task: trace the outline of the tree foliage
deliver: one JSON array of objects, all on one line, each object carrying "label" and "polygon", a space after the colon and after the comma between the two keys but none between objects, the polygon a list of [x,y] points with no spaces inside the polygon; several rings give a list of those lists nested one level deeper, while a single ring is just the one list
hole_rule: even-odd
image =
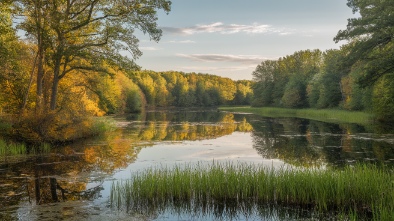
[{"label": "tree foliage", "polygon": [[33,54],[32,56],[33,47],[19,40],[15,30],[12,26],[12,6],[10,2],[6,1],[1,1],[0,4],[0,79],[0,113],[3,107],[5,107],[7,111],[15,111],[27,105],[27,99],[31,77],[29,73],[30,67],[33,62]]},{"label": "tree foliage", "polygon": [[[138,29],[147,34],[155,41],[159,40],[162,33],[157,24],[157,10],[163,10],[169,13],[171,2],[166,0],[139,0],[131,1],[117,0],[113,1],[103,0],[18,0],[12,1],[5,0],[0,2],[0,66],[1,70],[0,75],[0,112],[19,114],[18,118],[14,119],[12,132],[15,136],[31,141],[65,141],[83,136],[92,124],[90,116],[100,116],[107,113],[140,112],[145,105],[144,95],[139,87],[125,75],[126,71],[139,70],[135,61],[141,54],[138,48],[138,41],[133,32]],[[26,36],[20,40],[16,34],[18,30],[23,30]],[[130,53],[130,57],[122,55],[126,50]]]},{"label": "tree foliage", "polygon": [[328,50],[324,52],[316,51],[299,51],[276,60],[262,62],[253,73],[255,83],[253,87],[255,97],[252,103],[256,106],[302,107],[323,108],[343,108],[349,110],[358,110],[373,111],[378,119],[384,121],[392,121],[394,110],[391,108],[394,102],[394,94],[392,90],[392,75],[394,71],[394,13],[394,1],[384,0],[348,0],[348,6],[352,8],[354,13],[359,13],[359,17],[348,19],[347,29],[339,31],[334,40],[337,42],[348,39],[348,44],[343,45],[339,50]]},{"label": "tree foliage", "polygon": [[357,62],[362,62],[364,73],[359,77],[359,82],[363,87],[372,85],[381,77],[386,74],[391,74],[394,70],[394,14],[394,1],[388,0],[348,0],[347,5],[352,9],[354,13],[359,13],[360,17],[348,19],[347,29],[339,31],[334,39],[337,43],[342,40],[348,40],[354,42],[349,53],[346,57],[347,62],[349,66],[353,65]]},{"label": "tree foliage", "polygon": [[307,83],[319,72],[322,61],[322,52],[319,50],[306,50],[295,52],[294,54],[283,57],[276,60],[267,60],[258,65],[253,73],[255,83],[253,87],[254,91],[254,97],[253,104],[256,106],[274,106],[297,107],[303,107],[307,106],[306,87]]},{"label": "tree foliage", "polygon": [[191,73],[175,72],[171,71],[167,72],[141,71],[134,71],[129,74],[129,76],[141,89],[146,99],[148,107],[169,107],[173,106],[180,107],[209,107],[224,104],[245,105],[250,104],[253,96],[251,81],[243,80],[237,81],[213,75]]},{"label": "tree foliage", "polygon": [[[48,66],[52,75],[51,79],[52,85],[51,90],[50,109],[54,111],[57,107],[57,99],[59,83],[67,74],[74,73],[83,70],[108,73],[108,71],[103,64],[115,65],[124,69],[135,69],[139,67],[133,61],[141,55],[138,46],[138,40],[133,33],[136,28],[150,35],[152,40],[159,41],[162,32],[157,26],[157,17],[156,12],[159,8],[169,13],[170,7],[170,2],[165,0],[139,0],[131,1],[117,0],[113,1],[103,0],[84,0],[78,1],[64,0],[18,0],[23,18],[20,28],[24,30],[37,46],[39,56],[37,86],[37,97],[41,99],[43,91],[41,86],[43,77],[42,69],[44,65]],[[122,50],[130,52],[132,59],[121,55]],[[37,104],[41,105],[42,101],[38,100]]]},{"label": "tree foliage", "polygon": [[376,84],[373,90],[373,97],[372,99],[374,104],[373,109],[376,114],[377,114],[378,118],[378,120],[385,121],[394,119],[394,75],[392,74],[388,74],[379,79],[379,80]]}]

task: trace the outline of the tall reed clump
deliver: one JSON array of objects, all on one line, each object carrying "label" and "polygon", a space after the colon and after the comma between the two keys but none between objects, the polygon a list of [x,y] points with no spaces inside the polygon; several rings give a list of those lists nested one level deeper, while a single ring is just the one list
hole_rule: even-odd
[{"label": "tall reed clump", "polygon": [[130,180],[115,182],[111,189],[111,205],[118,208],[124,207],[128,210],[140,210],[144,208],[151,208],[155,210],[162,210],[169,207],[185,209],[189,211],[202,211],[219,206],[239,208],[252,207],[259,205],[293,206],[297,208],[307,208],[322,214],[329,213],[345,214],[349,217],[358,217],[376,220],[394,220],[394,179],[393,170],[386,168],[381,168],[371,165],[359,165],[342,170],[300,169],[293,169],[287,168],[275,169],[245,164],[226,164],[214,163],[208,166],[196,165],[176,166],[172,168],[154,168],[135,174]]},{"label": "tall reed clump", "polygon": [[11,155],[17,155],[26,154],[27,152],[27,148],[25,144],[23,143],[13,143],[7,144],[4,140],[0,139],[0,156]]},{"label": "tall reed clump", "polygon": [[98,134],[102,134],[106,132],[115,130],[116,128],[116,124],[115,120],[109,117],[97,117],[93,119],[93,123],[90,130],[92,134],[96,135]]},{"label": "tall reed clump", "polygon": [[5,141],[1,139],[0,140],[0,156],[2,156],[6,154],[7,150],[7,145]]},{"label": "tall reed clump", "polygon": [[0,140],[0,156],[13,156],[20,155],[33,154],[31,155],[40,154],[45,154],[50,153],[51,149],[51,145],[47,143],[41,143],[40,145],[32,146],[34,145],[27,146],[23,143],[8,143],[1,139]]}]

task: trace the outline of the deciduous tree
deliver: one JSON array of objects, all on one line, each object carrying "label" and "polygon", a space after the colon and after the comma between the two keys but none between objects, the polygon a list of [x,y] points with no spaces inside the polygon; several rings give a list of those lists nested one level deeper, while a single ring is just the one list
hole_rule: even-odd
[{"label": "deciduous tree", "polygon": [[[52,83],[50,109],[54,110],[56,105],[59,83],[64,76],[77,70],[86,70],[98,72],[107,72],[103,65],[104,61],[110,64],[119,66],[125,69],[135,69],[139,67],[133,61],[141,55],[138,47],[138,40],[133,33],[136,28],[150,35],[152,40],[159,41],[162,32],[157,26],[157,10],[162,9],[169,13],[171,2],[166,0],[82,0],[78,1],[72,0],[19,0],[24,17],[21,27],[34,39],[38,49],[39,59],[39,72],[38,82],[40,78],[40,62],[45,62],[51,69],[52,75]],[[121,54],[124,50],[130,52],[132,59]],[[40,91],[38,86],[38,96]]]}]

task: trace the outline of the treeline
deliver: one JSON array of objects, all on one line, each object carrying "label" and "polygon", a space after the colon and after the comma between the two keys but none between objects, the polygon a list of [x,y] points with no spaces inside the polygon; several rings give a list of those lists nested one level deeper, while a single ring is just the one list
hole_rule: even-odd
[{"label": "treeline", "polygon": [[371,103],[372,99],[372,92],[371,88],[362,88],[357,82],[357,78],[360,73],[356,71],[348,71],[343,67],[342,62],[345,58],[345,47],[340,50],[328,50],[324,52],[317,50],[307,50],[295,52],[294,54],[283,57],[276,60],[267,60],[262,62],[253,73],[253,77],[256,82],[254,86],[255,99],[253,101],[253,106],[269,106],[293,108],[341,108],[349,110],[370,110],[372,107]]},{"label": "treeline", "polygon": [[251,81],[243,80],[234,81],[230,79],[208,74],[187,73],[170,71],[166,72],[142,71],[136,71],[127,75],[139,86],[142,91],[148,107],[169,107],[173,106],[178,107],[209,107],[227,104],[236,105],[250,105],[253,95],[251,87]]},{"label": "treeline", "polygon": [[393,27],[394,15],[384,8],[394,8],[393,1],[348,0],[348,6],[352,8],[354,12],[359,12],[361,17],[350,19],[346,30],[340,30],[334,40],[338,42],[344,40],[349,41],[338,50],[328,50],[323,52],[319,50],[309,50],[299,51],[276,60],[267,60],[258,65],[253,73],[255,83],[253,88],[255,97],[252,103],[256,106],[269,106],[293,108],[339,108],[349,110],[360,110],[373,112],[379,121],[393,121],[394,117],[394,48]]}]

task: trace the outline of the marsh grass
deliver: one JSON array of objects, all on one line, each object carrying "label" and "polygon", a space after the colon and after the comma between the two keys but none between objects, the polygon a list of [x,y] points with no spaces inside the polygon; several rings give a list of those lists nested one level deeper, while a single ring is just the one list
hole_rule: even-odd
[{"label": "marsh grass", "polygon": [[22,143],[16,143],[12,142],[8,143],[0,138],[0,156],[14,156],[19,155],[34,154],[32,155],[43,153],[49,153],[51,149],[51,145],[47,143],[43,143],[37,146],[33,146],[27,147],[26,144]]},{"label": "marsh grass", "polygon": [[27,149],[25,144],[23,143],[11,143],[7,144],[4,140],[0,139],[0,156],[11,155],[20,155],[25,154],[27,153]]},{"label": "marsh grass", "polygon": [[116,123],[114,119],[109,117],[97,117],[93,119],[93,123],[91,129],[90,128],[91,133],[96,135],[106,133],[104,132],[112,131],[116,129]]},{"label": "marsh grass", "polygon": [[256,114],[268,117],[295,117],[334,123],[347,123],[368,124],[374,121],[374,116],[368,113],[356,111],[351,111],[331,109],[292,109],[269,107],[263,107],[259,108],[253,107],[244,107],[219,107],[220,110],[235,112],[243,112]]},{"label": "marsh grass", "polygon": [[6,154],[7,152],[7,145],[5,141],[0,138],[0,156],[2,156]]},{"label": "marsh grass", "polygon": [[334,213],[347,219],[361,218],[377,220],[392,220],[394,211],[394,178],[392,170],[371,166],[359,165],[342,170],[300,169],[293,169],[289,168],[275,169],[245,164],[226,164],[214,163],[208,166],[200,165],[192,165],[176,166],[172,168],[153,168],[136,174],[129,180],[114,182],[111,189],[110,201],[112,206],[118,208],[125,208],[129,211],[143,211],[147,209],[162,211],[169,207],[180,210],[205,212],[214,211],[219,214],[240,208],[247,211],[257,205],[269,205],[299,208],[316,211],[320,214]]}]

